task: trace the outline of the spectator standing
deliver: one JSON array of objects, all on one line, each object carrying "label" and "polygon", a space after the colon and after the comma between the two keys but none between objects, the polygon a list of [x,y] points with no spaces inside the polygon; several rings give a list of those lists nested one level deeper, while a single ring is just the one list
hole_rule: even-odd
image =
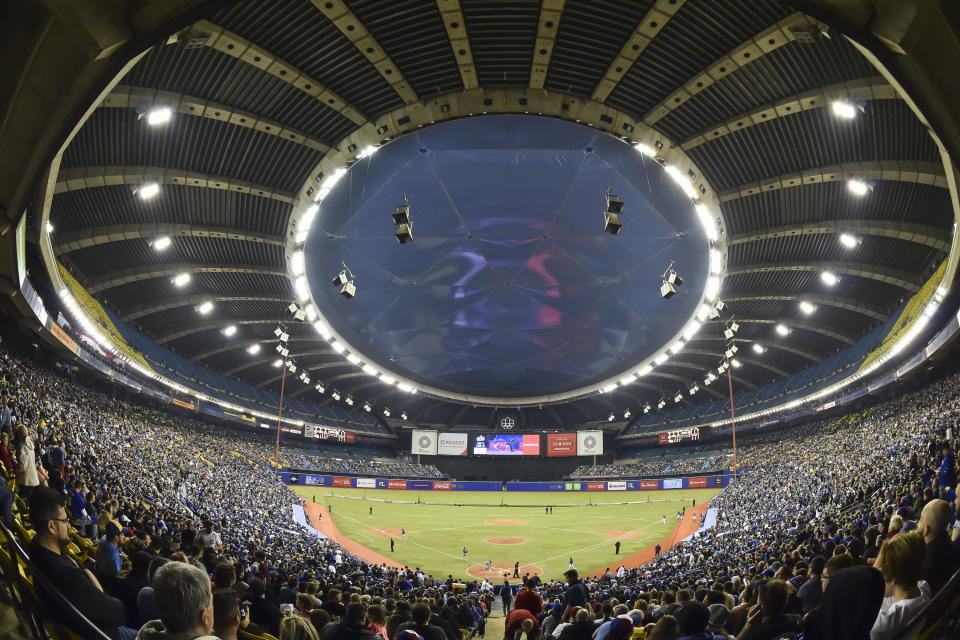
[{"label": "spectator standing", "polygon": [[18,490],[23,498],[27,500],[34,489],[40,485],[40,481],[37,468],[35,446],[26,426],[22,423],[17,426],[16,433],[17,437],[16,444],[16,478]]},{"label": "spectator standing", "polygon": [[538,617],[543,610],[543,599],[534,589],[534,585],[532,581],[528,579],[524,580],[523,587],[517,595],[514,602],[515,609],[522,609],[530,612],[534,617]]},{"label": "spectator standing", "polygon": [[920,578],[926,581],[933,592],[939,591],[946,583],[957,568],[958,562],[955,551],[949,540],[947,529],[950,518],[950,509],[948,503],[941,499],[934,499],[925,505],[920,517],[917,529],[924,541],[924,555],[920,570]]},{"label": "spectator standing", "polygon": [[563,602],[564,610],[560,620],[567,621],[571,618],[573,609],[578,606],[582,608],[587,607],[589,595],[587,588],[579,579],[578,573],[576,569],[568,569],[564,574],[568,586],[564,592]]}]

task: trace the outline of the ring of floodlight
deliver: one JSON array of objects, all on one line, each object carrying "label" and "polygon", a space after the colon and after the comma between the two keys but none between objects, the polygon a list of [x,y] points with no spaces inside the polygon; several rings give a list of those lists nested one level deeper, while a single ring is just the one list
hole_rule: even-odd
[{"label": "ring of floodlight", "polygon": [[[436,97],[427,106],[420,103],[399,108],[356,130],[334,147],[314,168],[298,193],[288,225],[285,246],[288,278],[299,302],[313,309],[315,329],[350,365],[400,390],[454,402],[479,406],[538,406],[572,401],[600,393],[608,393],[642,379],[682,350],[707,319],[707,312],[718,298],[726,272],[726,226],[715,191],[699,169],[679,146],[641,121],[599,103],[545,90],[529,96],[524,89],[504,89],[485,90],[482,94],[455,92]],[[650,355],[602,381],[559,393],[520,397],[498,397],[460,393],[414,381],[376,364],[342,337],[323,315],[315,301],[304,267],[303,248],[310,228],[324,198],[357,161],[376,151],[378,147],[399,137],[432,125],[458,118],[491,114],[518,114],[554,117],[584,125],[635,147],[639,153],[652,157],[692,201],[705,230],[711,255],[707,262],[706,283],[693,313],[675,334]],[[695,185],[688,177],[700,176]]]}]

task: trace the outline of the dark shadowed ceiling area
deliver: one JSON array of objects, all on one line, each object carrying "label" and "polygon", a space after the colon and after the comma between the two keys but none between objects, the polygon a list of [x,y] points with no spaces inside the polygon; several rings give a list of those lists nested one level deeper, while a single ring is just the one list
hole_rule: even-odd
[{"label": "dark shadowed ceiling area", "polygon": [[[57,257],[104,306],[160,344],[213,369],[260,386],[279,389],[274,330],[294,299],[286,253],[294,204],[320,162],[355,130],[393,111],[427,105],[440,96],[508,89],[589,102],[647,124],[695,163],[716,196],[726,228],[726,275],[719,295],[728,305],[721,321],[708,322],[680,351],[636,384],[563,404],[522,409],[521,420],[531,425],[576,424],[674,395],[717,366],[727,346],[723,319],[736,318],[739,367],[734,374],[735,391],[749,390],[817,364],[887,320],[941,264],[951,243],[953,214],[937,147],[909,107],[845,37],[773,0],[559,1],[555,2],[246,0],[153,47],[87,121],[65,153],[51,215]],[[307,270],[320,311],[349,343],[380,366],[447,389],[490,395],[535,395],[594,383],[661,347],[695,309],[706,274],[707,245],[691,207],[662,176],[662,168],[630,147],[628,128],[609,134],[518,107],[515,115],[460,118],[397,137],[352,168],[324,201],[306,248]],[[328,390],[288,380],[287,393],[318,403],[332,402],[331,389],[426,422],[489,424],[494,410],[406,394],[358,371],[306,323],[289,324],[291,356]],[[156,198],[142,200],[127,180],[69,181],[86,173],[122,176],[146,171],[166,175]],[[625,200],[624,229],[617,237],[603,233],[603,193],[609,185]],[[659,297],[660,275],[671,260],[689,269],[687,290],[668,302]],[[390,215],[406,192],[411,201],[415,242],[397,245]],[[358,297],[345,301],[328,283],[343,259],[357,275]],[[149,105],[174,105],[168,124],[148,125]],[[720,398],[726,389],[704,387],[684,405]],[[854,106],[852,119],[836,114],[834,100]],[[171,280],[184,271],[193,277],[182,289]],[[510,130],[490,125],[498,118],[514,118]],[[850,190],[849,180],[863,180],[865,194]],[[206,316],[195,311],[206,300],[215,304]],[[252,342],[265,346],[258,355],[246,352]]]}]

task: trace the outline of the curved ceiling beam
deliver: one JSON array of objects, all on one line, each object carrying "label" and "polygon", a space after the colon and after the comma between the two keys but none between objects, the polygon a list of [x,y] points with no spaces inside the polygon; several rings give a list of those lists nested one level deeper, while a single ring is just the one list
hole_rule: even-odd
[{"label": "curved ceiling beam", "polygon": [[245,181],[226,177],[216,176],[172,168],[136,166],[90,166],[66,169],[59,172],[55,188],[55,194],[83,189],[122,185],[129,185],[136,187],[151,182],[222,190],[248,194],[277,200],[292,205],[295,195]]},{"label": "curved ceiling beam", "polygon": [[764,361],[750,357],[746,357],[738,355],[736,359],[742,363],[760,367],[772,372],[782,378],[788,378],[791,374]]},{"label": "curved ceiling beam", "polygon": [[123,85],[119,85],[100,103],[99,108],[131,108],[143,113],[155,107],[167,107],[181,115],[201,117],[257,130],[266,134],[276,136],[286,141],[303,145],[313,150],[325,153],[330,150],[330,145],[320,140],[315,139],[306,134],[255,114],[250,113],[229,105],[220,104],[200,98],[163,90]]},{"label": "curved ceiling beam", "polygon": [[393,88],[407,106],[418,101],[418,97],[399,69],[373,36],[350,10],[342,0],[310,0],[325,15],[358,50],[380,74],[387,83]]},{"label": "curved ceiling beam", "polygon": [[314,79],[278,57],[253,44],[240,36],[208,21],[202,20],[193,25],[179,37],[188,39],[191,45],[207,46],[232,57],[236,58],[272,75],[316,99],[324,108],[332,109],[358,125],[364,125],[369,119],[355,107]]},{"label": "curved ceiling beam", "polygon": [[773,25],[741,44],[737,48],[721,57],[693,76],[678,89],[648,111],[643,117],[643,121],[650,125],[656,123],[685,102],[716,82],[743,67],[795,40],[797,35],[794,29],[804,29],[815,25],[812,19],[801,13],[797,12]]},{"label": "curved ceiling beam", "polygon": [[[354,366],[345,361],[341,363],[337,362],[327,362],[307,367],[307,366],[302,367],[298,365],[297,373],[287,374],[288,377],[297,376],[301,370],[306,371],[311,375],[311,383],[314,384],[313,378],[316,372],[321,369],[342,367],[347,366],[352,367]],[[256,388],[262,388],[279,381],[285,376],[281,370],[280,375],[276,375],[255,385]],[[297,355],[290,355],[296,365],[296,358],[311,355],[317,355],[323,352],[310,352]],[[317,378],[317,382],[324,381]]]},{"label": "curved ceiling beam", "polygon": [[[265,356],[255,359],[223,372],[225,375],[229,376],[248,368],[255,366],[268,364],[280,357],[276,352],[271,350]],[[335,353],[331,350],[319,350],[298,354],[293,358],[317,355],[329,355]],[[291,341],[295,340],[291,337]]]},{"label": "curved ceiling beam", "polygon": [[779,341],[772,341],[768,342],[764,342],[763,346],[768,349],[772,348],[787,352],[804,358],[816,364],[822,363],[823,359],[812,352],[789,345],[784,344]]},{"label": "curved ceiling beam", "polygon": [[802,299],[816,305],[824,305],[855,312],[880,321],[884,321],[890,316],[879,307],[840,296],[804,295],[766,295],[726,297],[722,299],[727,303],[740,302],[791,301],[796,301]]},{"label": "curved ceiling beam", "polygon": [[150,303],[130,308],[124,313],[120,315],[121,319],[128,322],[149,316],[164,311],[191,306],[196,306],[206,301],[219,302],[272,302],[288,304],[291,300],[287,298],[283,298],[256,296],[240,296],[236,295],[228,296],[195,295],[178,298],[158,303]]},{"label": "curved ceiling beam", "polygon": [[829,271],[834,273],[865,278],[902,288],[911,292],[917,292],[922,284],[921,276],[910,272],[867,264],[847,262],[824,262],[822,263],[777,263],[736,266],[728,267],[727,276],[774,272],[795,271]]},{"label": "curved ceiling beam", "polygon": [[642,18],[616,58],[611,63],[603,77],[599,82],[593,92],[592,99],[599,102],[604,102],[614,90],[643,52],[656,36],[683,5],[686,0],[657,0]]},{"label": "curved ceiling beam", "polygon": [[558,31],[559,26],[566,0],[542,0],[537,32],[535,41],[529,81],[529,88],[543,89]]},{"label": "curved ceiling beam", "polygon": [[[222,320],[196,324],[191,326],[174,332],[155,339],[155,343],[161,346],[182,338],[195,334],[222,328],[228,323]],[[248,320],[242,320],[233,322],[233,324],[247,325],[270,324],[278,323],[278,319],[252,319]]]},{"label": "curved ceiling beam", "polygon": [[730,236],[727,244],[733,245],[797,236],[821,235],[846,233],[861,236],[874,236],[905,241],[923,245],[945,252],[950,249],[950,236],[949,231],[932,226],[896,221],[854,219],[856,220],[829,220],[768,228]]},{"label": "curved ceiling beam", "polygon": [[460,74],[464,89],[475,89],[479,87],[478,78],[471,47],[461,6],[460,0],[436,0],[437,7],[448,36],[455,60]]},{"label": "curved ceiling beam", "polygon": [[873,100],[896,100],[900,99],[894,87],[880,76],[876,76],[831,85],[786,98],[781,99],[776,102],[739,115],[725,122],[708,127],[680,143],[681,148],[687,150],[717,139],[729,134],[741,131],[752,126],[814,109],[829,108],[835,100],[850,100],[860,104]]},{"label": "curved ceiling beam", "polygon": [[[785,323],[792,329],[798,329],[823,335],[831,338],[848,346],[854,344],[856,340],[852,337],[825,327],[808,323],[791,320]],[[780,320],[768,319],[757,319],[741,318],[737,317],[737,322],[742,323],[773,324],[781,322]]]},{"label": "curved ceiling beam", "polygon": [[172,264],[151,265],[112,272],[106,276],[92,281],[86,290],[92,295],[123,285],[142,281],[154,278],[167,277],[183,272],[192,273],[235,273],[269,275],[280,277],[285,277],[285,269],[276,267],[239,265],[206,265],[191,263],[176,263]]},{"label": "curved ceiling beam", "polygon": [[801,171],[762,179],[756,182],[736,186],[721,191],[718,195],[721,203],[740,198],[755,195],[764,192],[826,182],[837,182],[853,178],[869,181],[896,181],[923,184],[947,189],[948,185],[941,163],[918,161],[894,160],[882,161],[854,162],[806,169]]},{"label": "curved ceiling beam", "polygon": [[[225,344],[200,353],[192,357],[193,360],[198,361],[223,353],[240,348],[247,348],[253,344],[260,344],[262,349],[265,346],[274,344],[279,341],[275,338],[267,340],[261,340],[255,339],[243,341],[243,339],[231,341]],[[287,343],[300,342],[324,342],[320,336],[312,337],[295,337],[291,336]],[[332,349],[324,352],[311,352],[308,354],[298,354],[301,355],[315,355],[321,353],[334,353]]]},{"label": "curved ceiling beam", "polygon": [[[696,377],[692,380],[685,379],[679,376],[671,376],[678,380],[684,380],[684,394],[694,383],[699,385],[702,377],[711,367],[681,361],[675,358],[672,358],[660,366],[667,367],[678,367],[693,370],[697,372]],[[704,387],[704,389],[716,397],[721,398],[724,396],[710,388]]]},{"label": "curved ceiling beam", "polygon": [[86,228],[50,234],[58,256],[74,251],[113,242],[146,238],[153,238],[161,236],[219,238],[279,246],[283,246],[284,242],[282,237],[233,228],[171,223],[136,223],[132,224],[120,224]]}]

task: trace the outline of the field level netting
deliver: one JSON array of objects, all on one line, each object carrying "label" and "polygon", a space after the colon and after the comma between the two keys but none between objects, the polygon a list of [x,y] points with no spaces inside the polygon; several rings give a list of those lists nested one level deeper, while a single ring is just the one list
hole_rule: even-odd
[{"label": "field level netting", "polygon": [[[628,568],[649,560],[657,543],[665,550],[697,528],[707,501],[722,489],[699,489],[641,492],[469,492],[409,491],[315,487],[291,487],[306,500],[313,525],[322,514],[322,532],[343,542],[349,551],[375,563],[383,561],[419,568],[435,576],[473,577],[502,581],[504,572],[513,577],[515,563],[520,562],[519,574],[540,574],[547,578],[561,578],[571,559],[583,575],[626,564]],[[685,508],[687,513],[681,522],[675,514]],[[467,559],[463,559],[463,547],[468,549]],[[619,555],[614,544],[621,542]]]}]

